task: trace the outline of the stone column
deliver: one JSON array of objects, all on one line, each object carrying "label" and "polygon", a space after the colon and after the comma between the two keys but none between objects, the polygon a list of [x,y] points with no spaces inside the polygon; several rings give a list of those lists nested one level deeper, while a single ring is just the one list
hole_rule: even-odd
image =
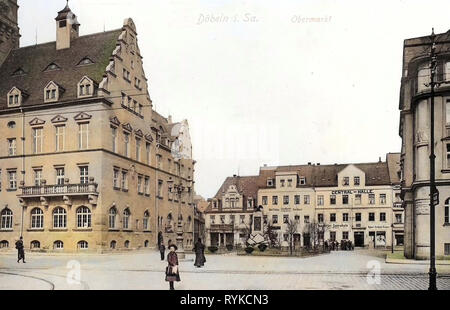
[{"label": "stone column", "polygon": [[414,201],[415,215],[415,226],[414,236],[415,250],[415,258],[424,260],[429,259],[430,251],[430,214],[429,199],[428,194],[430,189],[426,187],[422,187],[416,190],[416,197]]}]

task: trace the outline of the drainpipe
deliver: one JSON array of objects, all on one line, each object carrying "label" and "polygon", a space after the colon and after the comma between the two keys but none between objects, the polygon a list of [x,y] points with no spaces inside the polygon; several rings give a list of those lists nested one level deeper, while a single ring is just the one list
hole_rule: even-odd
[{"label": "drainpipe", "polygon": [[[25,114],[22,108],[21,107],[20,111],[22,115],[22,133],[21,137],[22,143],[22,167],[21,171],[22,177],[22,181],[23,187],[25,184]],[[23,205],[22,204],[21,221],[21,227],[20,236],[23,237],[24,219],[24,210],[25,206]]]}]

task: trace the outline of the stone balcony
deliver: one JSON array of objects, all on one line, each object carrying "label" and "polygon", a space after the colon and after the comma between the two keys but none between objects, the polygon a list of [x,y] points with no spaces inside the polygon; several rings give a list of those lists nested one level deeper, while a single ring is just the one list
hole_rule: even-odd
[{"label": "stone balcony", "polygon": [[48,206],[48,201],[50,197],[61,197],[66,205],[71,206],[72,204],[72,198],[86,196],[90,205],[92,206],[96,206],[98,197],[99,194],[97,190],[98,184],[93,182],[86,184],[74,184],[54,185],[28,186],[23,186],[19,189],[23,192],[17,196],[23,206],[27,206],[28,202],[34,199],[38,198],[40,201],[42,206]]}]

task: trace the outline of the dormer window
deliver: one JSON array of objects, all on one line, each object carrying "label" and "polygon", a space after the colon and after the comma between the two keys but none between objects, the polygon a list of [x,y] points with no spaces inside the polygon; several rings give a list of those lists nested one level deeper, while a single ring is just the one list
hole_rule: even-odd
[{"label": "dormer window", "polygon": [[13,72],[12,76],[19,76],[24,75],[26,74],[24,70],[22,68],[18,68],[17,70]]},{"label": "dormer window", "polygon": [[48,65],[44,71],[51,71],[60,70],[60,68],[57,64],[53,63],[52,63]]},{"label": "dormer window", "polygon": [[50,81],[44,89],[44,102],[55,102],[59,100],[60,96],[63,91],[63,88],[59,86],[59,85],[52,81]]},{"label": "dormer window", "polygon": [[22,103],[23,96],[26,94],[16,87],[14,87],[8,92],[7,97],[8,107],[16,107],[21,105]]},{"label": "dormer window", "polygon": [[301,185],[305,185],[306,183],[306,178],[304,177],[300,177],[299,180],[299,184]]},{"label": "dormer window", "polygon": [[78,66],[82,66],[89,65],[94,63],[90,58],[86,57],[82,59],[78,64]]},{"label": "dormer window", "polygon": [[269,178],[268,180],[267,178],[267,185],[268,187],[272,187],[273,185],[273,179]]},{"label": "dormer window", "polygon": [[78,84],[78,98],[82,98],[89,97],[93,96],[94,92],[94,85],[93,81],[89,78],[85,76],[81,80]]}]

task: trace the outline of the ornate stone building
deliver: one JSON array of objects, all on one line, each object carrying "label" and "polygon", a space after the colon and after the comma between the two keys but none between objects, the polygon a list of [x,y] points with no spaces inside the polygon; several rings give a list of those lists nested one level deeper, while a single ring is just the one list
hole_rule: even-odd
[{"label": "ornate stone building", "polygon": [[13,248],[14,242],[23,234],[26,248],[53,251],[95,251],[100,252],[119,249],[136,249],[156,246],[158,236],[175,241],[177,230],[182,229],[184,246],[189,247],[193,244],[193,182],[194,165],[187,121],[175,123],[154,111],[148,90],[148,82],[143,69],[143,58],[139,49],[136,26],[129,17],[119,29],[79,37],[79,23],[77,17],[67,6],[56,15],[56,41],[48,43],[18,48],[17,2],[1,0],[0,6],[0,127],[0,247]]},{"label": "ornate stone building", "polygon": [[[430,176],[429,146],[430,136],[430,50],[431,37],[420,37],[404,40],[403,66],[400,95],[400,124],[399,133],[402,139],[401,156],[402,178],[402,194],[404,202],[406,219],[405,224],[405,256],[409,258],[424,259],[429,258],[430,234],[429,182]],[[436,256],[450,255],[450,225],[449,221],[450,189],[450,84],[441,84],[436,90],[434,102],[435,112],[435,151],[436,159],[435,163],[436,185],[440,195],[440,203],[436,207]],[[436,82],[450,81],[450,44],[437,44],[437,71]],[[450,32],[437,34],[436,41],[448,41],[450,37]]]}]

